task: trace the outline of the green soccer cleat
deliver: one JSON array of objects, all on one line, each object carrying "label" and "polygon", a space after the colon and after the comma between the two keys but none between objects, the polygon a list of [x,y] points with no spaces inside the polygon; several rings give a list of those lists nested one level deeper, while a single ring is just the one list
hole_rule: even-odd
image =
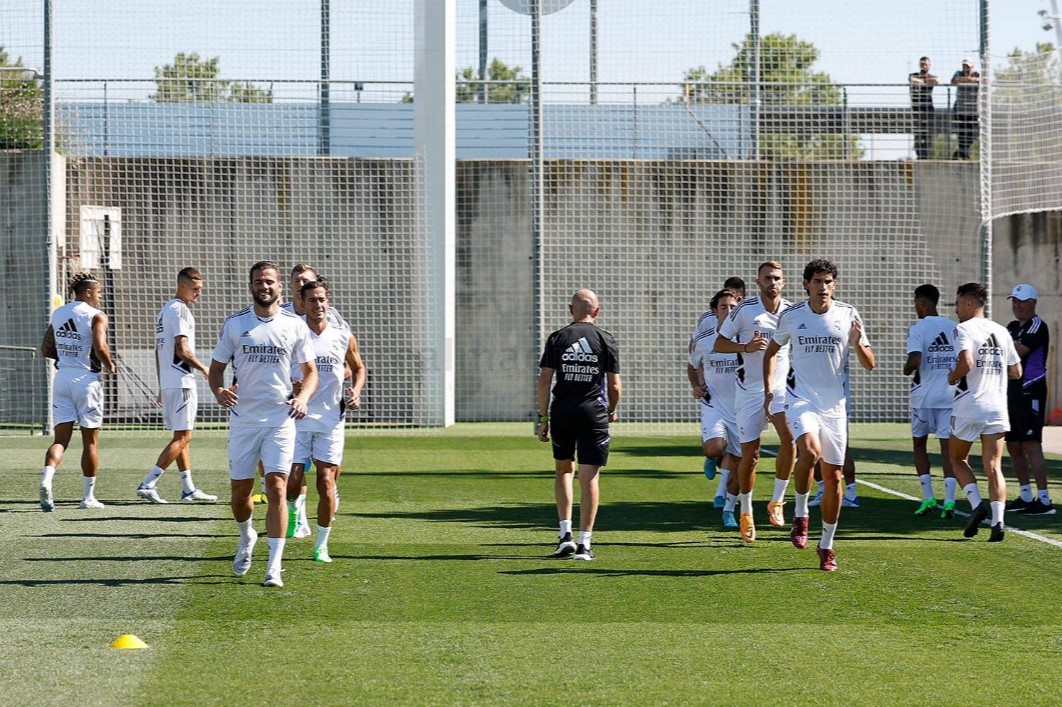
[{"label": "green soccer cleat", "polygon": [[293,538],[298,527],[297,510],[292,506],[290,506],[288,512],[288,520],[285,538]]},{"label": "green soccer cleat", "polygon": [[919,507],[915,512],[915,516],[923,516],[928,514],[938,508],[938,504],[936,498],[930,498],[922,501]]},{"label": "green soccer cleat", "polygon": [[329,554],[327,546],[322,546],[320,547],[315,547],[313,551],[313,561],[320,563],[331,563],[332,559]]},{"label": "green soccer cleat", "polygon": [[942,509],[940,517],[944,519],[954,518],[955,508],[955,504],[954,500],[949,502],[945,502]]}]

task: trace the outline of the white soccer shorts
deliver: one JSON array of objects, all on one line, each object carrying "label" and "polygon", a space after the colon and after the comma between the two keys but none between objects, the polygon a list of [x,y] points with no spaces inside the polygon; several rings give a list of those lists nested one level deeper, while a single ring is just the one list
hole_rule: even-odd
[{"label": "white soccer shorts", "polygon": [[[769,420],[764,410],[764,396],[762,392],[752,393],[738,389],[736,396],[735,403],[738,434],[738,441],[743,444],[758,440],[767,428]],[[769,409],[771,416],[785,411],[786,396],[784,388],[773,391],[773,397]]]},{"label": "white soccer shorts", "polygon": [[172,388],[162,390],[162,412],[165,428],[174,431],[187,431],[194,430],[198,406],[198,396],[196,388]]},{"label": "white soccer shorts", "polygon": [[279,427],[230,427],[228,440],[229,474],[231,480],[242,480],[255,479],[258,461],[262,461],[264,474],[274,473],[289,474],[293,462],[296,432],[293,419]]},{"label": "white soccer shorts", "polygon": [[701,431],[702,443],[712,439],[721,438],[726,440],[726,452],[735,456],[741,456],[740,446],[738,442],[738,431],[736,421],[732,419],[727,419],[719,408],[706,404],[701,400]]},{"label": "white soccer shorts", "polygon": [[1002,434],[1010,430],[1008,417],[1005,413],[1001,416],[993,417],[987,420],[981,419],[974,420],[954,417],[951,418],[951,436],[967,442],[977,441],[983,435]]},{"label": "white soccer shorts", "polygon": [[344,427],[340,424],[328,432],[308,431],[297,431],[296,438],[294,460],[300,460],[312,459],[330,465],[339,466],[342,462],[345,442]]},{"label": "white soccer shorts", "polygon": [[805,434],[815,435],[820,443],[822,461],[839,467],[843,466],[847,442],[847,415],[843,413],[827,415],[813,408],[809,402],[802,400],[791,402],[786,411],[786,417],[795,441]]},{"label": "white soccer shorts", "polygon": [[80,369],[63,368],[58,370],[54,378],[52,398],[53,424],[77,422],[80,427],[88,429],[100,429],[103,421],[103,396],[102,385],[99,374]]},{"label": "white soccer shorts", "polygon": [[951,433],[951,408],[911,408],[911,423],[912,437],[917,438],[926,437],[931,433],[939,440],[945,440],[949,438]]}]

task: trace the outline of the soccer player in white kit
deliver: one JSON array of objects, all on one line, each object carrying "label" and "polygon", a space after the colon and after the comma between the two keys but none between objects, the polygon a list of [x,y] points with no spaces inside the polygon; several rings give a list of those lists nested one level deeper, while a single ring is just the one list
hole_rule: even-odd
[{"label": "soccer player in white kit", "polygon": [[156,369],[160,392],[156,401],[162,408],[164,426],[173,431],[172,439],[163,450],[136,491],[137,496],[155,504],[167,504],[157,490],[157,483],[170,464],[176,461],[182,488],[182,501],[216,501],[217,497],[197,488],[192,479],[190,445],[198,408],[198,400],[195,371],[199,372],[205,380],[208,376],[208,369],[195,355],[195,320],[188,305],[199,300],[203,286],[202,274],[195,268],[187,267],[178,272],[176,295],[161,308],[156,321]]},{"label": "soccer player in white kit", "polygon": [[[740,450],[734,406],[736,390],[736,372],[739,365],[737,355],[715,353],[714,346],[718,327],[738,304],[737,294],[728,288],[715,293],[710,303],[710,312],[716,317],[712,326],[699,325],[688,360],[687,373],[694,397],[700,400],[702,448],[707,461],[724,455],[722,467],[728,474],[728,480],[740,461]],[[725,528],[738,528],[733,511],[736,498],[735,493],[728,493],[724,501],[722,520]],[[733,476],[731,490],[736,490],[736,475]]]},{"label": "soccer player in white kit", "polygon": [[[792,306],[781,314],[773,339],[764,355],[764,375],[767,379],[774,373],[776,356],[783,346],[789,344],[791,373],[787,382],[786,415],[796,441],[797,459],[795,466],[795,505],[791,541],[800,550],[808,544],[808,500],[814,466],[819,462],[825,484],[821,506],[823,527],[818,549],[821,570],[837,571],[833,541],[839,517],[843,492],[842,470],[847,444],[847,396],[846,373],[850,351],[854,349],[864,370],[872,370],[876,363],[859,314],[851,305],[832,299],[839,272],[830,260],[816,259],[808,263],[803,272],[803,285],[808,294],[808,300]],[[765,405],[770,406],[772,394],[769,389],[765,391]]]},{"label": "soccer player in white kit", "polygon": [[[356,340],[349,329],[331,325],[327,317],[331,296],[329,284],[324,279],[305,284],[299,294],[314,351],[319,383],[317,389],[309,401],[307,415],[296,422],[295,458],[288,481],[289,495],[291,490],[304,488],[305,459],[311,458],[316,468],[316,485],[319,497],[317,513],[317,535],[312,557],[316,562],[331,563],[328,544],[335,507],[335,477],[342,461],[345,439],[342,399],[346,367],[353,371],[353,384],[347,391],[347,404],[356,409],[360,404],[360,393],[366,377]],[[302,382],[296,382],[296,390]]]},{"label": "soccer player in white kit", "polygon": [[98,468],[98,435],[103,419],[103,395],[100,373],[114,374],[116,370],[107,341],[109,317],[99,309],[102,297],[102,286],[94,276],[86,272],[79,272],[71,278],[69,288],[75,300],[54,309],[41,346],[43,356],[55,360],[57,370],[52,389],[52,407],[54,438],[46,453],[39,493],[40,510],[48,512],[54,511],[52,480],[69,444],[75,421],[79,425],[82,437],[81,465],[83,476],[83,497],[78,508],[97,509],[105,506],[95,498],[94,493]]},{"label": "soccer player in white kit", "polygon": [[914,289],[914,308],[919,319],[908,328],[906,351],[907,358],[903,368],[904,375],[913,375],[910,392],[911,423],[915,469],[922,488],[923,499],[915,514],[922,516],[934,511],[939,507],[933,490],[927,446],[928,434],[933,433],[940,444],[945,490],[945,495],[941,518],[951,518],[954,514],[956,485],[948,449],[953,401],[956,389],[948,383],[948,373],[955,367],[956,358],[953,337],[956,322],[937,313],[940,291],[932,284],[923,284]]},{"label": "soccer player in white kit", "polygon": [[[233,564],[235,576],[242,577],[250,570],[257,535],[252,526],[253,503],[251,499],[257,464],[261,460],[265,474],[268,503],[266,521],[269,549],[269,559],[263,586],[282,587],[281,561],[285,540],[287,517],[283,503],[287,478],[293,462],[296,420],[306,415],[308,401],[317,386],[318,378],[308,329],[299,316],[280,310],[278,303],[281,287],[277,264],[262,260],[251,267],[249,288],[253,305],[229,316],[223,325],[209,368],[209,384],[217,402],[230,411],[228,449],[232,512],[241,533]],[[300,391],[292,397],[291,370],[293,365],[299,365],[303,381]],[[231,361],[238,382],[227,388],[224,384],[224,371]]]},{"label": "soccer player in white kit", "polygon": [[[735,406],[742,460],[738,466],[740,514],[739,531],[744,543],[754,542],[756,536],[752,510],[752,493],[755,482],[755,469],[760,456],[760,438],[769,418],[779,435],[780,443],[776,466],[774,492],[768,506],[769,521],[776,527],[784,527],[783,507],[784,496],[793,468],[794,456],[793,439],[785,419],[785,379],[788,369],[788,348],[781,349],[776,374],[765,386],[762,374],[763,353],[772,337],[780,315],[791,303],[780,295],[785,282],[782,266],[777,261],[766,261],[758,267],[756,283],[760,291],[760,295],[742,300],[719,328],[715,346],[715,352],[740,354]],[[769,410],[763,408],[764,389],[775,392]]]},{"label": "soccer player in white kit", "polygon": [[[991,531],[989,542],[1001,542],[1005,537],[1003,521],[1006,498],[1006,486],[1001,467],[1005,433],[1009,430],[1007,399],[1007,380],[1022,378],[1022,367],[1010,333],[1006,328],[984,317],[984,307],[988,297],[986,288],[978,283],[966,283],[958,288],[955,308],[959,323],[955,328],[953,340],[957,351],[956,367],[949,373],[948,382],[957,386],[953,407],[949,448],[954,473],[971,505],[972,512],[963,534],[968,538],[978,535],[980,523],[991,514]],[[981,439],[983,469],[988,481],[990,511],[984,506],[968,456],[973,442]]]}]

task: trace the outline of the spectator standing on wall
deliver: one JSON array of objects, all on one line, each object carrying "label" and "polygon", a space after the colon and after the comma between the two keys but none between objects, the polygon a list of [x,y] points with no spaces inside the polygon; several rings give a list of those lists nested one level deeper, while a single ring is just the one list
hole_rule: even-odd
[{"label": "spectator standing on wall", "polygon": [[957,95],[953,110],[953,125],[958,141],[958,149],[954,155],[955,159],[966,160],[970,158],[970,148],[978,132],[978,91],[980,79],[980,73],[974,70],[974,64],[972,59],[966,57],[962,62],[960,70],[955,72],[950,82],[957,87]]},{"label": "spectator standing on wall", "polygon": [[909,81],[910,95],[915,124],[914,139],[916,155],[918,159],[928,159],[930,155],[931,129],[934,109],[932,92],[934,88],[938,83],[938,77],[929,73],[930,61],[928,57],[924,56],[919,59],[920,71],[909,74]]}]

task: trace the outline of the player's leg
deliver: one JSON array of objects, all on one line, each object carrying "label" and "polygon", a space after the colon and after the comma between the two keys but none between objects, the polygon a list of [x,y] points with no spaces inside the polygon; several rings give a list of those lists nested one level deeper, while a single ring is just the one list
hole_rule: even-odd
[{"label": "player's leg", "polygon": [[99,428],[89,428],[81,427],[82,446],[81,463],[83,478],[83,497],[78,508],[102,508],[105,506],[95,498],[95,488],[97,479],[99,462],[98,453],[98,442]]},{"label": "player's leg", "polygon": [[1037,495],[1031,508],[1027,509],[1026,513],[1033,515],[1054,513],[1054,508],[1049,493],[1046,472],[1046,461],[1043,453],[1042,442],[1037,440],[1023,442],[1023,448],[1030,467],[1032,471],[1037,490]]},{"label": "player's leg", "polygon": [[335,505],[334,481],[338,465],[325,461],[315,459],[316,475],[316,487],[319,498],[317,509],[317,534],[312,558],[317,562],[328,563],[332,561],[328,548],[328,542],[330,535]]},{"label": "player's leg", "polygon": [[950,518],[954,515],[956,492],[958,485],[953,469],[953,464],[950,454],[949,433],[945,432],[945,436],[937,436],[942,458],[942,468],[945,488],[944,503],[941,513],[941,518]]},{"label": "player's leg", "polygon": [[575,559],[592,560],[592,534],[600,501],[599,480],[599,465],[579,463],[578,468],[581,495],[580,500],[580,538],[574,555]]},{"label": "player's leg", "polygon": [[[297,501],[305,485],[305,462],[299,461],[292,464],[291,470],[288,476],[285,494],[287,502],[286,506],[287,510],[286,537],[292,538],[298,525],[298,518]],[[298,455],[296,458],[303,459]]]},{"label": "player's leg", "polygon": [[969,463],[969,454],[974,440],[980,437],[981,424],[953,418],[951,435],[949,439],[948,448],[952,463],[952,469],[958,484],[971,505],[971,515],[964,529],[964,537],[974,537],[979,531],[980,524],[989,514],[989,510],[984,507],[973,470]]},{"label": "player's leg", "polygon": [[296,426],[290,422],[278,428],[270,428],[270,432],[262,441],[260,458],[266,475],[266,491],[268,502],[266,517],[266,527],[269,549],[269,559],[263,586],[277,587],[284,586],[281,578],[283,553],[285,545],[288,520],[287,508],[284,502],[287,491],[287,478],[293,465],[296,439]]},{"label": "player's leg", "polygon": [[722,517],[722,523],[725,528],[739,528],[734,511],[737,499],[738,487],[737,471],[741,462],[741,457],[728,451],[724,458],[724,468],[727,472],[726,477],[726,484],[723,489]]},{"label": "player's leg", "polygon": [[1006,484],[1002,471],[1002,458],[1004,447],[1004,432],[981,434],[983,470],[987,480],[991,514],[991,531],[989,542],[998,542],[1004,539],[1004,527],[1003,520],[1006,501]]},{"label": "player's leg", "polygon": [[53,429],[53,441],[46,450],[39,492],[39,498],[41,510],[47,512],[54,511],[53,479],[56,469],[61,462],[72,437],[73,427],[73,421],[55,423]]},{"label": "player's leg", "polygon": [[842,498],[842,507],[851,508],[859,508],[858,494],[856,483],[856,473],[853,453],[850,444],[845,449],[844,460],[842,468],[842,473],[844,485],[844,494]]},{"label": "player's leg", "polygon": [[238,577],[246,575],[251,568],[253,551],[258,535],[252,526],[254,503],[252,497],[255,487],[261,440],[268,428],[229,428],[228,453],[230,484],[230,505],[233,517],[239,529],[239,540],[233,563],[234,574]]},{"label": "player's leg", "polygon": [[[819,428],[817,420],[805,406],[794,405],[790,412],[792,419],[789,423],[792,429],[796,432],[795,447],[797,454],[793,472],[795,496],[794,515],[790,536],[792,544],[799,549],[805,549],[808,541],[809,515],[808,506],[813,472],[821,457],[821,445],[819,437]],[[824,505],[823,514],[824,519],[826,510]],[[827,499],[824,493],[823,500]]]},{"label": "player's leg", "polygon": [[573,484],[575,466],[573,457],[569,459],[555,459],[555,476],[554,489],[559,525],[559,544],[553,555],[559,557],[567,557],[573,554],[576,548],[572,533]]},{"label": "player's leg", "polygon": [[928,428],[924,434],[919,435],[918,432],[922,432],[921,426],[916,429],[916,421],[920,421],[920,418],[916,418],[918,411],[912,411],[912,423],[913,433],[912,442],[914,467],[921,486],[922,494],[922,501],[914,515],[927,515],[938,507],[933,489],[931,471],[931,466],[928,451]]},{"label": "player's leg", "polygon": [[779,448],[775,463],[775,476],[771,500],[768,504],[768,517],[771,524],[777,527],[784,527],[785,523],[783,510],[785,495],[794,469],[796,457],[796,449],[794,445],[794,436],[787,421],[784,405],[784,394],[776,394],[777,402],[772,398],[770,412],[770,420],[779,436]]}]

